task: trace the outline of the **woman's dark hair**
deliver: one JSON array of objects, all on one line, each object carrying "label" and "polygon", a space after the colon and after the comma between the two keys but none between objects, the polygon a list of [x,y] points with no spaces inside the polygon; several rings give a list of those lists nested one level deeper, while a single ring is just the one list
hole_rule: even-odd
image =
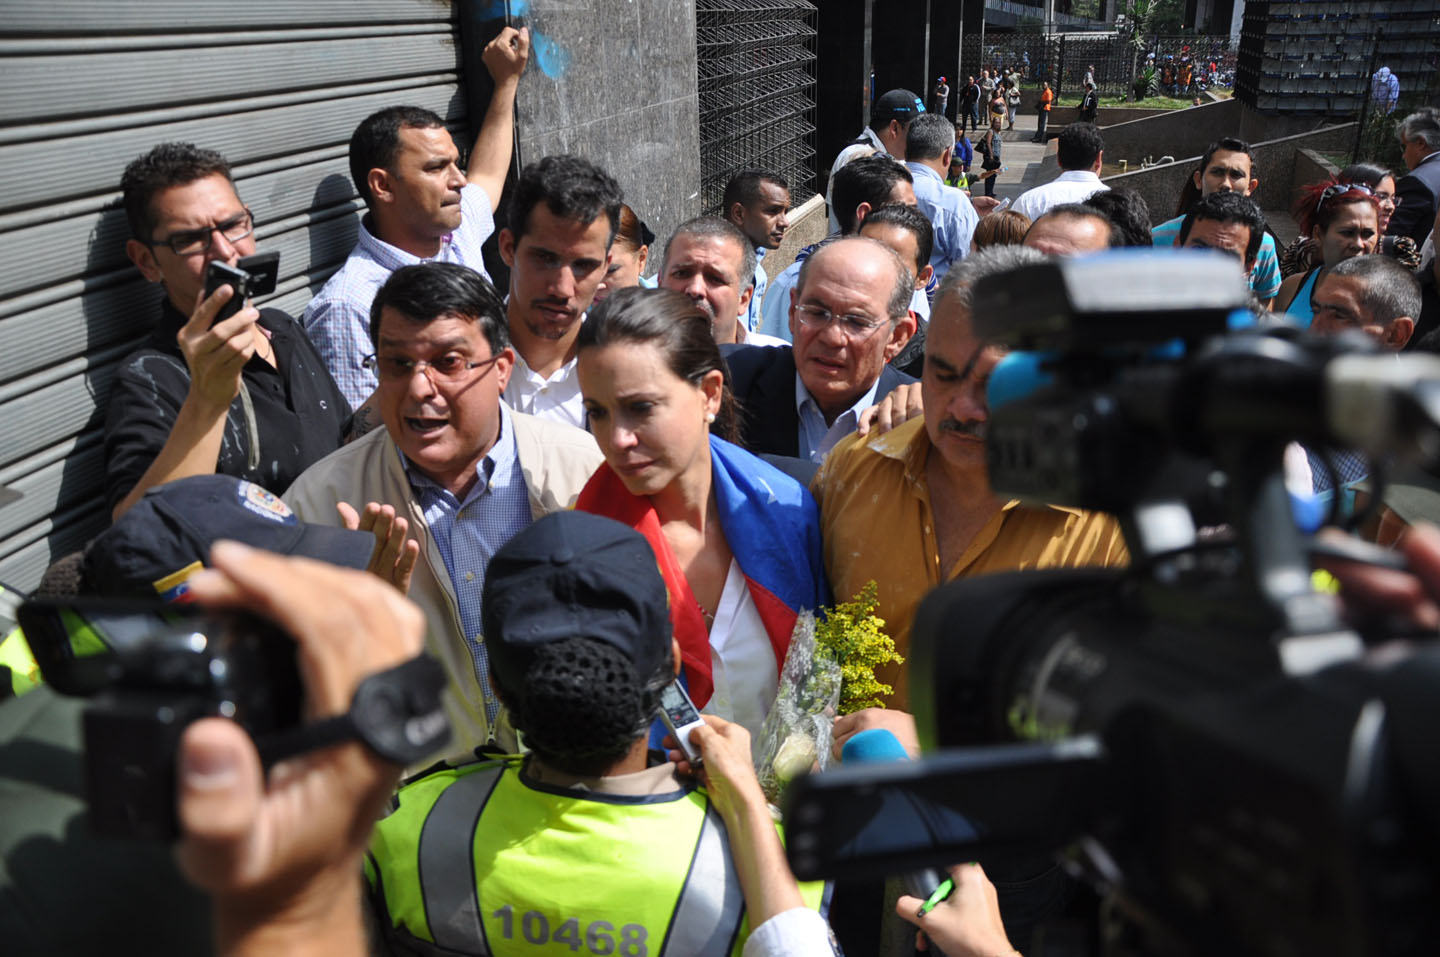
[{"label": "woman's dark hair", "polygon": [[655,235],[627,204],[621,202],[619,213],[619,225],[614,238],[614,243],[632,251],[637,251],[642,246],[649,247],[655,241]]},{"label": "woman's dark hair", "polygon": [[1376,211],[1378,223],[1378,204],[1366,183],[1363,188],[1344,188],[1350,183],[1336,179],[1328,179],[1321,182],[1307,185],[1300,189],[1300,197],[1293,210],[1294,218],[1300,230],[1300,235],[1309,237],[1315,228],[1319,228],[1322,233],[1328,230],[1342,206],[1354,204],[1366,204]]},{"label": "woman's dark hair", "polygon": [[683,294],[669,290],[631,287],[617,290],[590,312],[578,335],[576,351],[623,342],[652,343],[660,349],[668,367],[675,375],[697,387],[706,374],[718,369],[723,375],[722,398],[711,432],[728,441],[737,442],[739,433],[738,407],[732,391],[730,374],[713,337],[710,318]]},{"label": "woman's dark hair", "polygon": [[1359,183],[1368,186],[1372,189],[1378,189],[1382,181],[1387,178],[1392,178],[1396,175],[1384,167],[1371,163],[1362,162],[1353,164],[1340,171],[1336,180],[1341,183]]},{"label": "woman's dark hair", "polygon": [[638,675],[631,661],[617,649],[602,641],[577,637],[535,646],[520,689],[498,688],[515,727],[523,733],[526,745],[547,765],[577,776],[599,776],[623,758],[652,722],[662,690],[673,677],[673,660],[668,652],[653,675]]}]

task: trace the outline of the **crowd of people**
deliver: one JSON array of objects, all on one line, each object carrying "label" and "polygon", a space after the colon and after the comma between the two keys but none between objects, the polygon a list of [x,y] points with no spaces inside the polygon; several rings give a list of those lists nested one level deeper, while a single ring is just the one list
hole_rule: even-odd
[{"label": "crowd of people", "polygon": [[[998,210],[992,187],[1019,98],[1019,69],[965,78],[952,122],[942,76],[930,110],[908,89],[879,96],[863,133],[836,158],[828,183],[830,234],[771,276],[762,262],[789,230],[790,184],[763,168],[736,171],[717,214],[685,221],[660,243],[596,157],[547,156],[518,171],[498,235],[495,221],[510,172],[515,92],[529,57],[529,33],[507,28],[483,53],[496,90],[465,167],[440,116],[400,105],[364,117],[350,141],[350,173],[366,208],[354,250],[297,319],[250,303],[216,322],[234,288],[206,291],[206,266],[254,253],[254,220],[219,153],[184,143],[162,143],[129,165],[122,180],[132,262],[164,291],[155,332],[122,366],[107,401],[106,492],[116,525],[87,551],[77,589],[112,594],[119,585],[97,571],[115,538],[169,540],[153,506],[192,482],[215,480],[261,522],[345,530],[357,573],[205,542],[238,534],[204,509],[183,518],[206,532],[178,564],[172,554],[125,583],[129,592],[269,609],[315,657],[306,671],[316,715],[344,713],[357,680],[425,649],[444,669],[451,742],[401,771],[354,745],[319,758],[335,791],[288,802],[225,723],[203,722],[186,733],[180,790],[184,871],[217,895],[217,933],[236,952],[268,942],[236,928],[287,914],[293,884],[255,877],[290,853],[333,881],[365,882],[365,901],[328,897],[313,943],[363,940],[398,953],[516,953],[548,941],[599,954],[832,953],[834,930],[851,953],[870,952],[881,914],[793,879],[749,757],[772,703],[797,616],[878,585],[879,613],[903,656],[919,599],[944,581],[1008,570],[1125,565],[1130,557],[1114,516],[1013,500],[991,488],[985,459],[986,381],[1005,353],[976,334],[976,282],[1049,258],[1127,247],[1199,247],[1233,257],[1260,317],[1322,335],[1357,328],[1392,350],[1437,347],[1433,242],[1440,178],[1440,111],[1422,110],[1398,124],[1408,171],[1359,164],[1309,191],[1296,211],[1303,235],[1279,255],[1258,207],[1256,157],[1242,139],[1220,139],[1203,154],[1174,218],[1155,226],[1142,198],[1102,183],[1103,133],[1090,122],[1070,122],[1058,135],[1059,177]],[[953,954],[1006,953],[1065,903],[1058,870],[997,863],[998,888],[973,864],[956,870],[957,894],[922,920],[906,897],[897,912]],[[652,725],[661,689],[678,680],[707,720],[695,737],[703,768],[660,744]],[[918,753],[907,673],[888,668],[886,705],[844,717],[836,739],[878,727]],[[1291,468],[1291,486],[1311,494],[1365,477],[1357,472]],[[966,153],[991,174],[982,197],[949,180]],[[509,277],[497,290],[480,252],[493,233]],[[333,816],[297,849],[275,844]],[[971,154],[965,130],[989,124]]]}]

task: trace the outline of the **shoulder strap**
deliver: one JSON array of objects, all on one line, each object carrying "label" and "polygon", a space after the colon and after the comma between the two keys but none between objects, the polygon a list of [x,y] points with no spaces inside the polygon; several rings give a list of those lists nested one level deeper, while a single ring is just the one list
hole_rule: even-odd
[{"label": "shoulder strap", "polygon": [[660,952],[661,957],[723,957],[731,952],[744,912],[744,901],[737,873],[728,850],[727,833],[714,808],[708,805],[691,863]]},{"label": "shoulder strap", "polygon": [[489,955],[488,944],[481,919],[473,850],[475,833],[483,810],[506,767],[498,765],[477,770],[458,779],[439,796],[425,820],[418,845],[418,870],[427,923],[436,944],[455,951],[476,955]]}]

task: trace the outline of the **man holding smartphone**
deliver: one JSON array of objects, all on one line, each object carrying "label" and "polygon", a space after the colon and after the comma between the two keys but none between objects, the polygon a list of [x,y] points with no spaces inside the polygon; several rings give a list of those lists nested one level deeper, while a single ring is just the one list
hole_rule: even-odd
[{"label": "man holding smartphone", "polygon": [[213,262],[232,266],[255,252],[253,214],[240,200],[223,155],[185,143],[164,143],[130,163],[122,177],[123,202],[131,232],[125,252],[146,279],[163,287],[159,321],[150,336],[120,366],[108,395],[105,435],[107,505],[116,519],[154,486],[191,475],[228,474],[280,493],[310,464],[337,448],[351,409],[297,322],[277,309],[258,310],[248,301],[235,315],[215,321],[236,291],[224,284],[206,296],[206,273]]}]

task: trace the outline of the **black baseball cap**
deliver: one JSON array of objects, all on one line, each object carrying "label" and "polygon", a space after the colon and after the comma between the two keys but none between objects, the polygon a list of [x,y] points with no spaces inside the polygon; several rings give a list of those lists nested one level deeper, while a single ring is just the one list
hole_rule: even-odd
[{"label": "black baseball cap", "polygon": [[606,642],[629,659],[642,680],[656,672],[670,651],[672,631],[666,587],[650,545],[638,532],[614,520],[589,513],[569,510],[546,515],[510,539],[489,561],[482,597],[482,627],[491,671],[502,687],[519,690],[535,647],[570,638],[584,638]]},{"label": "black baseball cap", "polygon": [[227,539],[281,554],[306,557],[356,569],[366,568],[376,540],[370,533],[301,522],[277,495],[255,484],[229,476],[211,475],[182,478],[152,489],[86,549],[82,567],[82,587],[85,592],[112,597],[161,597],[172,602],[185,596],[189,576],[204,566],[214,541]]},{"label": "black baseball cap", "polygon": [[926,111],[922,99],[910,90],[899,88],[886,92],[876,100],[871,112],[871,122],[872,130],[877,125],[886,125],[892,120],[898,120],[903,123],[907,123]]}]

